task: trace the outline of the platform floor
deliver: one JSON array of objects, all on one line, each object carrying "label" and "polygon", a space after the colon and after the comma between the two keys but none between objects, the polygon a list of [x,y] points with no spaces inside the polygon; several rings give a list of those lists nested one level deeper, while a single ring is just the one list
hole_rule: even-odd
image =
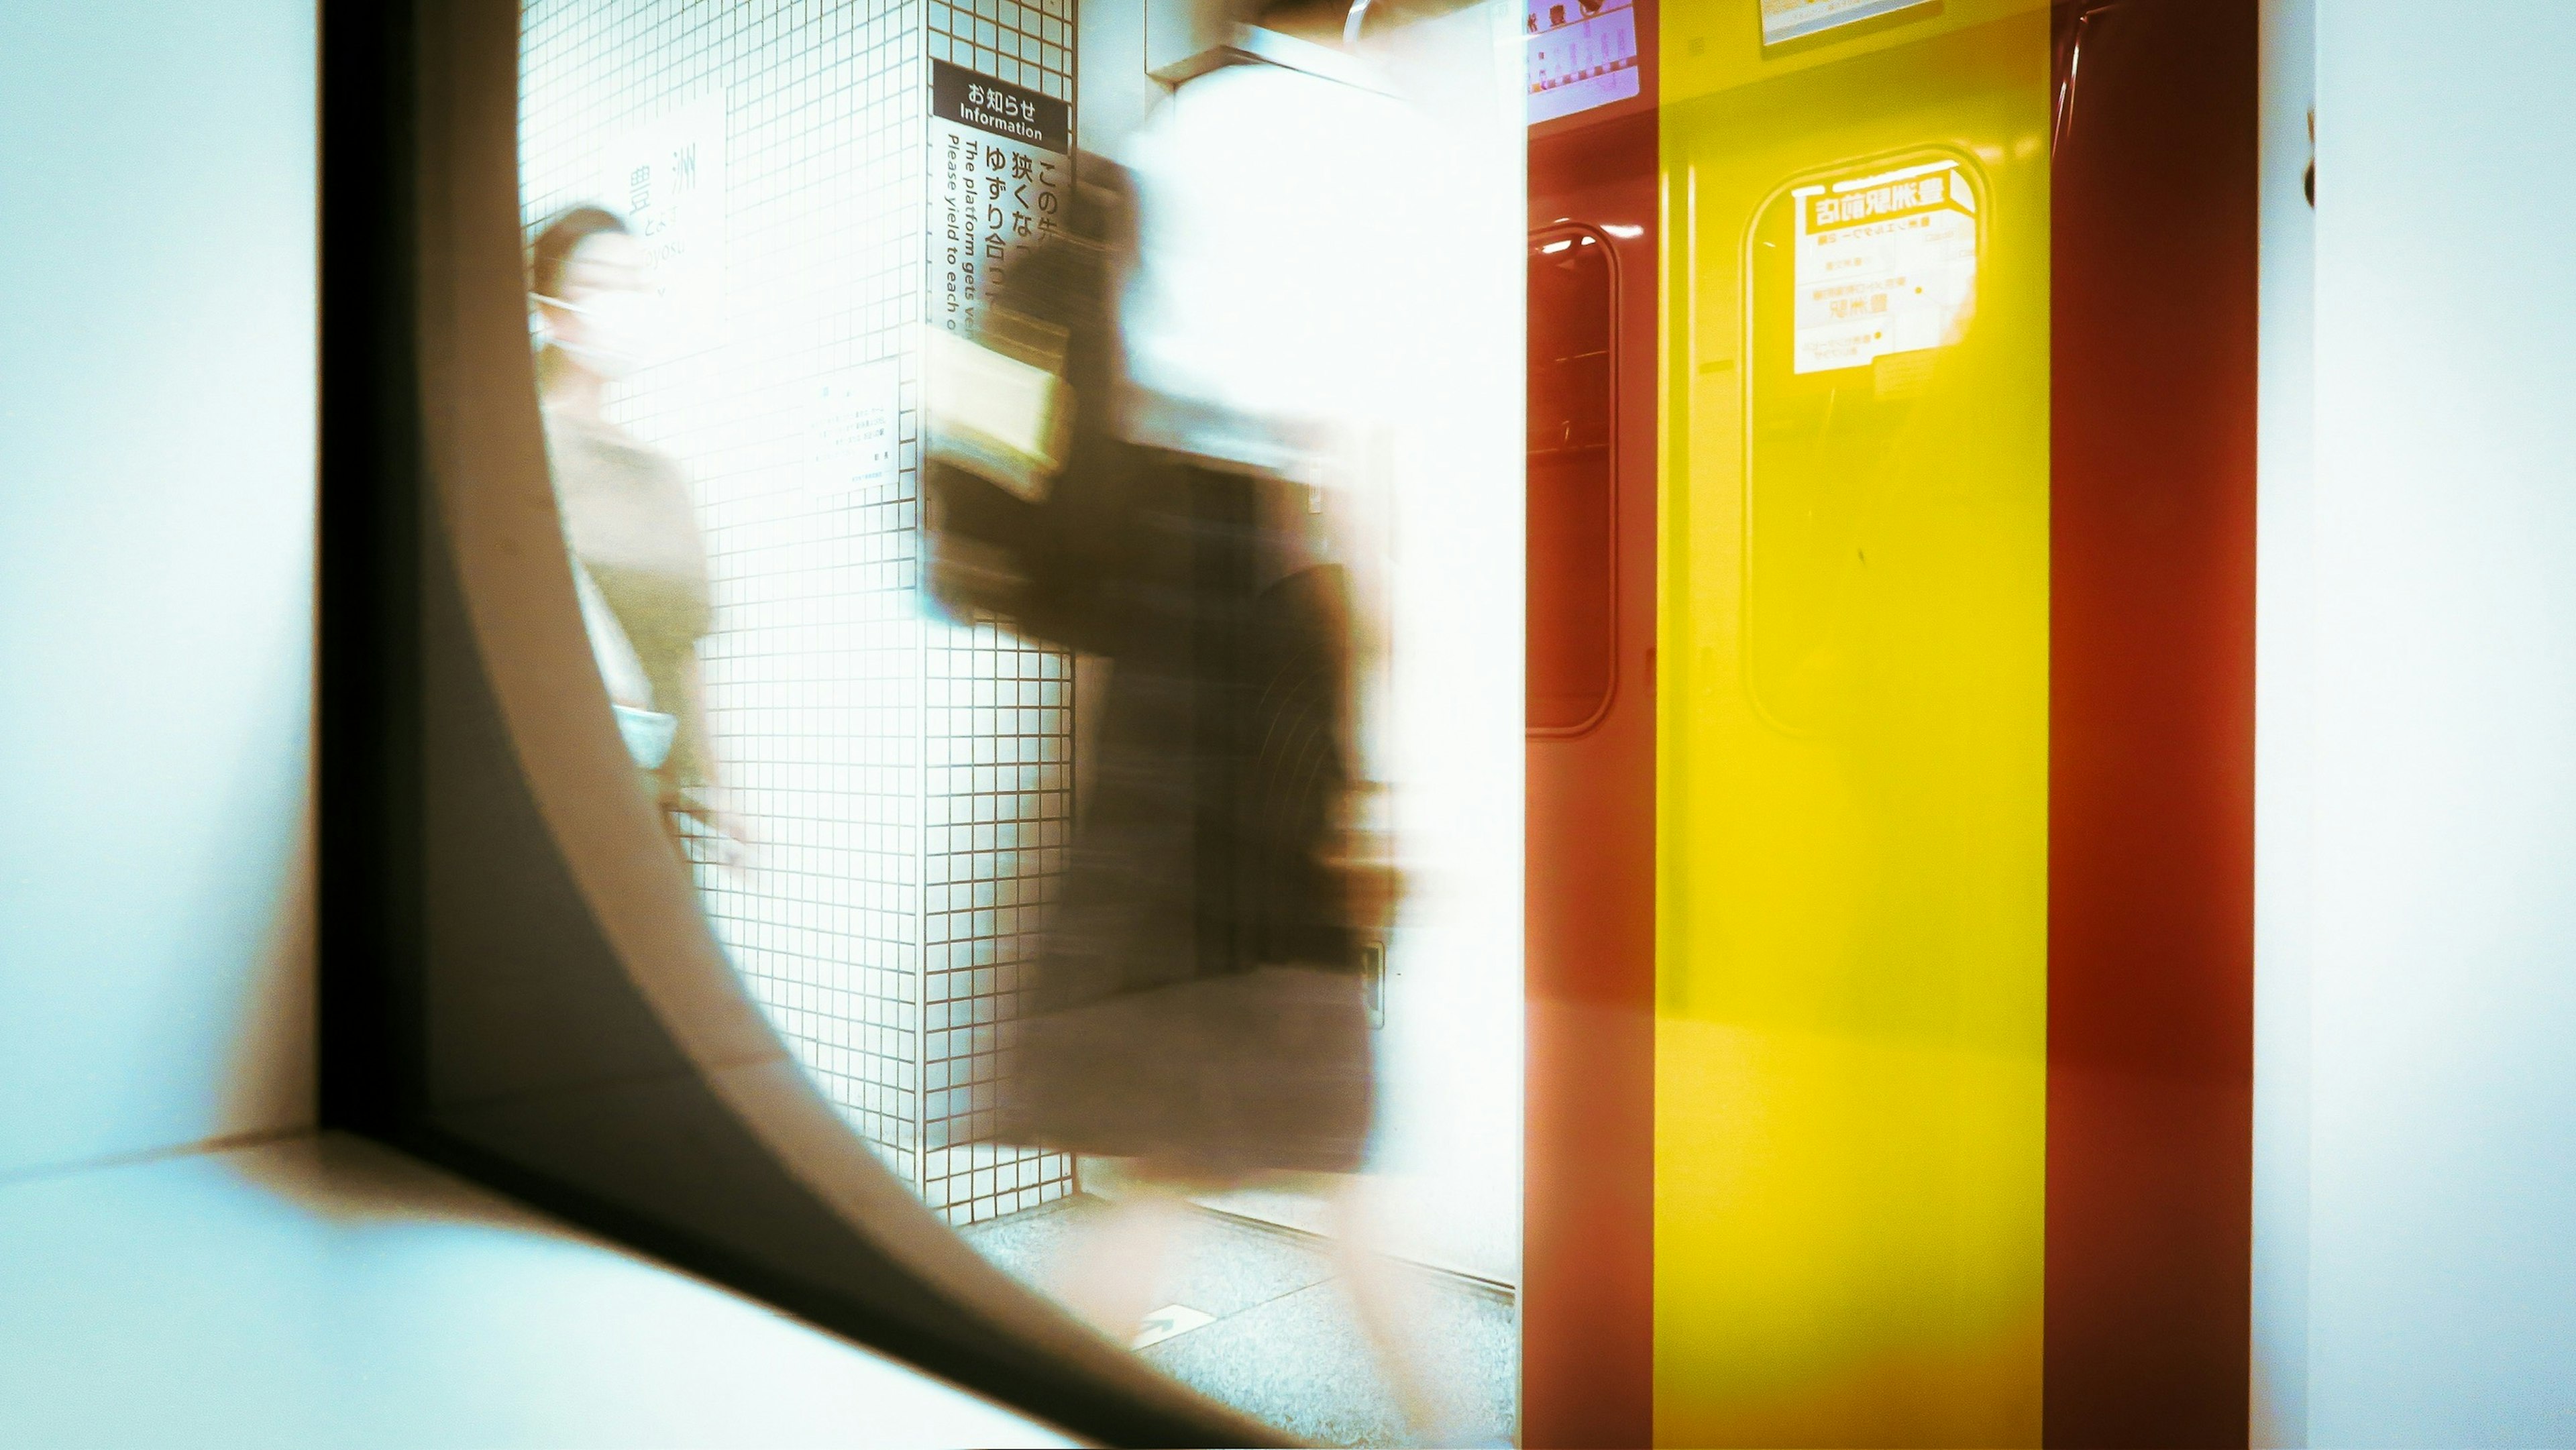
[{"label": "platform floor", "polygon": [[[1206,1394],[1320,1444],[1401,1445],[1411,1441],[1327,1254],[1311,1236],[1199,1210],[1175,1251],[1159,1300],[1192,1312],[1173,1317],[1190,1326],[1141,1350],[1145,1358]],[[1451,1441],[1468,1445],[1509,1445],[1517,1415],[1517,1321],[1509,1296],[1486,1286],[1437,1272],[1404,1270],[1399,1273],[1426,1363],[1452,1395]],[[963,1230],[969,1241],[1005,1270],[1041,1288],[1088,1223],[1108,1209],[1099,1198],[1079,1196]]]}]

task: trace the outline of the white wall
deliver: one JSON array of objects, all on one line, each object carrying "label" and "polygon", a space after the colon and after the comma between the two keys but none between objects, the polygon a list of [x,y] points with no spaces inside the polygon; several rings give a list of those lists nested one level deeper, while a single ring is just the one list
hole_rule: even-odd
[{"label": "white wall", "polygon": [[2320,185],[2316,248],[2313,740],[2308,1002],[2310,1012],[2304,1413],[2308,1443],[2331,1446],[2565,1444],[2576,1439],[2576,346],[2576,189],[2568,186],[2568,77],[2576,71],[2576,7],[2559,0],[2335,0],[2316,15]]},{"label": "white wall", "polygon": [[309,811],[315,427],[315,18],[312,0],[99,0],[99,4],[0,4],[0,752],[10,784],[0,839],[0,1176],[311,1122]]},{"label": "white wall", "polygon": [[[1149,0],[1093,0],[1077,4],[1077,114],[1078,144],[1086,150],[1114,157],[1122,155],[1125,139],[1137,129],[1166,91],[1146,74],[1146,11]],[[1150,0],[1159,6],[1168,0]]]}]

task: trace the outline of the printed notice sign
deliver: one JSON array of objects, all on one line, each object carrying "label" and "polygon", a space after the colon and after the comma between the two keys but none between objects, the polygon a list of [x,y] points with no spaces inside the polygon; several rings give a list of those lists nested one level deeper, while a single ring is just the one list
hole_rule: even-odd
[{"label": "printed notice sign", "polygon": [[896,360],[886,359],[860,366],[826,379],[820,386],[812,425],[814,464],[809,487],[815,494],[834,499],[892,490],[898,482],[899,406],[900,367]]},{"label": "printed notice sign", "polygon": [[1889,13],[1927,4],[1929,0],[1761,0],[1764,45],[1776,44]]},{"label": "printed notice sign", "polygon": [[1068,103],[989,77],[949,62],[933,59],[933,113],[937,118],[973,127],[1059,155],[1070,155],[1072,148],[1071,113]]},{"label": "printed notice sign", "polygon": [[648,282],[662,301],[672,354],[683,355],[713,345],[720,337],[723,318],[726,102],[721,92],[699,98],[623,135],[605,151],[596,193],[603,203],[622,212],[648,257]]},{"label": "printed notice sign", "polygon": [[1639,57],[1633,0],[1525,0],[1525,54],[1529,104],[1528,119],[1532,124],[1640,95]]},{"label": "printed notice sign", "polygon": [[1977,196],[1956,160],[1943,160],[1798,189],[1794,268],[1793,371],[1800,374],[1867,365],[1883,355],[1947,346],[1962,337],[1974,307],[1978,245]]},{"label": "printed notice sign", "polygon": [[931,146],[931,325],[945,331],[970,335],[1013,258],[1063,226],[1072,186],[1070,109],[1064,102],[934,59]]}]

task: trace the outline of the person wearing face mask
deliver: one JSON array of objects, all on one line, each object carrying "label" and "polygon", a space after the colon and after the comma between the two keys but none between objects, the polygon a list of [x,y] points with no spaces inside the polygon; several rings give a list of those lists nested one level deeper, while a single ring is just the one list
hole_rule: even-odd
[{"label": "person wearing face mask", "polygon": [[675,827],[684,816],[738,849],[744,833],[722,801],[722,780],[706,715],[697,646],[713,623],[707,557],[690,494],[678,462],[606,417],[607,388],[652,360],[655,298],[647,286],[645,253],[620,217],[604,208],[582,204],[557,213],[538,233],[531,250],[531,297],[538,343],[537,373],[553,484],[589,627],[631,751]]}]

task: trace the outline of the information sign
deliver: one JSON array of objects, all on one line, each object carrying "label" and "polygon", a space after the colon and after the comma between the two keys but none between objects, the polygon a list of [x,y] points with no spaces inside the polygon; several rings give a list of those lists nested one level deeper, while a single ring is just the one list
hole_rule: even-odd
[{"label": "information sign", "polygon": [[869,494],[889,496],[898,483],[899,405],[900,366],[896,360],[886,359],[851,368],[828,378],[820,385],[813,425],[814,466],[809,485],[815,493],[832,499]]},{"label": "information sign", "polygon": [[1942,160],[1800,188],[1792,194],[1796,205],[1792,370],[1799,374],[1868,365],[1880,356],[1948,345],[1961,338],[1974,307],[1978,249],[1977,196],[1957,160]]},{"label": "information sign", "polygon": [[1060,100],[933,59],[933,118],[930,126],[932,210],[930,323],[951,333],[973,333],[985,299],[998,287],[1011,259],[1063,225],[1072,183],[1070,107]]},{"label": "information sign", "polygon": [[1639,54],[1633,0],[1524,0],[1529,122],[1535,123],[1640,95]]},{"label": "information sign", "polygon": [[1932,0],[1761,0],[1764,45],[1777,44],[1845,25],[1925,4]]}]

